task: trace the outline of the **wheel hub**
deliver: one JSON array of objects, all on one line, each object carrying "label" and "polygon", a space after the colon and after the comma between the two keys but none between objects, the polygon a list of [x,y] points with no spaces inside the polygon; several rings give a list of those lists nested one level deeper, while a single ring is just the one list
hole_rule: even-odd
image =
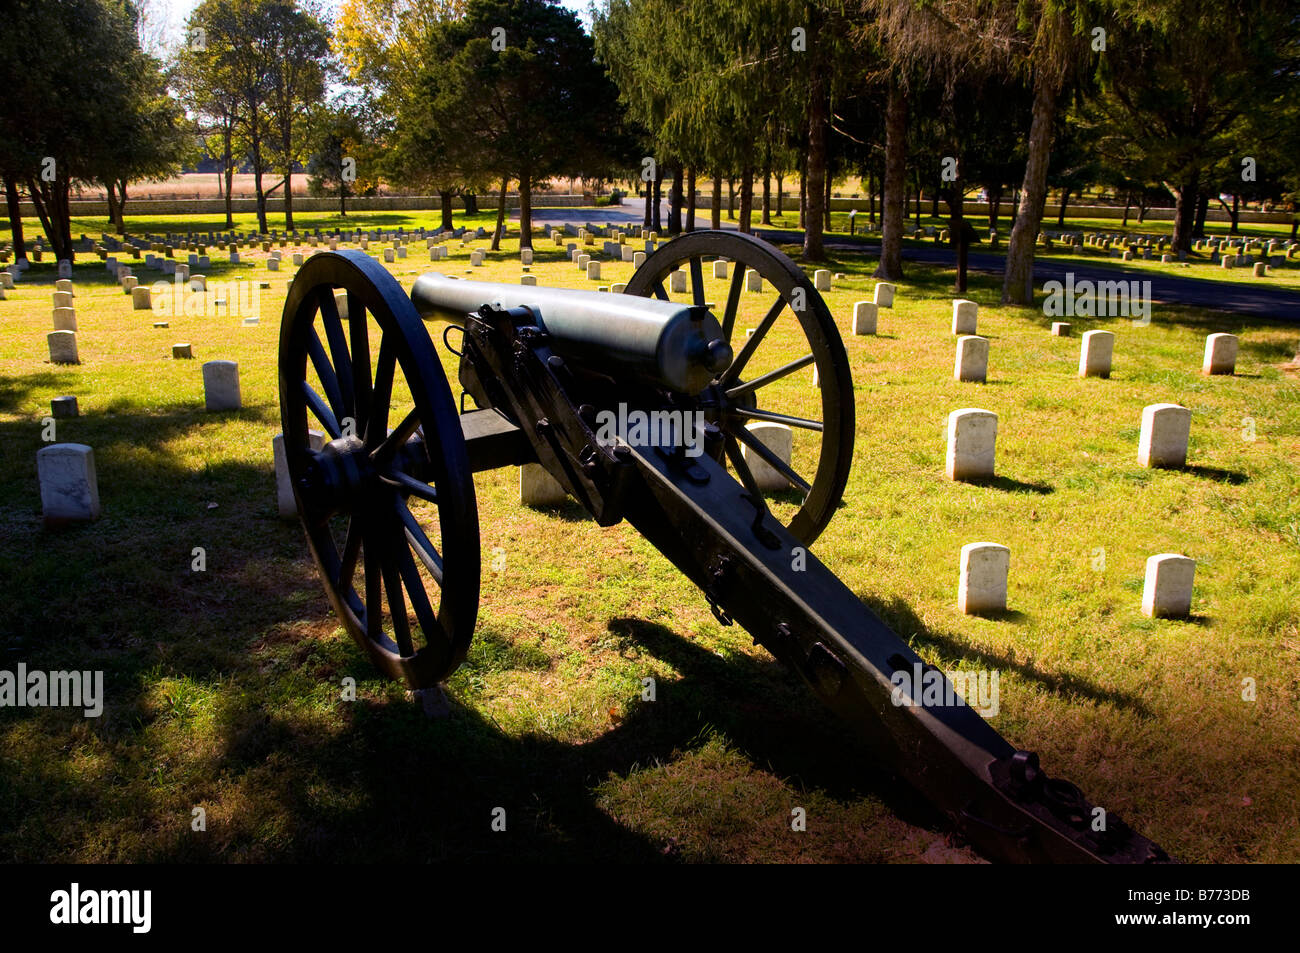
[{"label": "wheel hub", "polygon": [[379,475],[362,440],[353,434],[330,441],[318,452],[313,453],[299,482],[299,491],[310,510],[329,515],[352,511],[379,482]]}]

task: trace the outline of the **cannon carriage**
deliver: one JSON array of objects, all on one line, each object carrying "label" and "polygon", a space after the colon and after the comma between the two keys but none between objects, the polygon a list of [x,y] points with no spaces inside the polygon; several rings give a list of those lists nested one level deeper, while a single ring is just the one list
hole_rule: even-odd
[{"label": "cannon carriage", "polygon": [[[474,472],[538,463],[603,526],[627,520],[698,586],[720,623],[740,625],[858,730],[882,762],[921,792],[988,858],[1011,861],[1161,862],[1168,855],[1117,818],[1100,814],[1071,783],[1046,776],[1033,753],[1016,749],[950,691],[922,694],[921,679],[899,679],[898,673],[922,672],[947,684],[808,550],[834,515],[849,477],[855,425],[849,362],[831,314],[804,272],[779,251],[745,235],[704,230],[670,241],[648,256],[621,294],[484,283],[430,274],[418,278],[409,295],[379,263],[360,252],[321,253],[308,260],[290,287],[280,333],[279,378],[286,459],[307,541],[337,617],[382,672],[416,689],[434,688],[465,659],[477,617],[480,557]],[[812,367],[817,372],[808,415],[772,408],[773,385]],[[755,422],[785,425],[810,440],[789,463],[750,431]],[[756,358],[780,321],[784,337],[801,337],[802,356],[755,374]],[[747,336],[738,325],[741,296],[751,271],[769,291],[765,314]],[[658,415],[679,425],[635,440],[602,425],[633,413]],[[425,321],[443,322],[442,343],[459,361],[460,400],[455,398]],[[725,301],[705,301],[704,265],[721,257],[730,265]],[[690,275],[690,301],[673,301],[664,284],[679,267]]]}]

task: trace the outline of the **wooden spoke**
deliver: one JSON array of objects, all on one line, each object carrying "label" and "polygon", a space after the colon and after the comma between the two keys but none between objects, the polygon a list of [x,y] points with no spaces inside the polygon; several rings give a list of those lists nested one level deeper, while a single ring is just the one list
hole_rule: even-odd
[{"label": "wooden spoke", "polygon": [[655,297],[660,300],[666,301],[670,300],[668,293],[663,284],[662,281],[655,281],[652,285],[652,290]]},{"label": "wooden spoke", "polygon": [[345,417],[348,404],[344,404],[338,376],[325,352],[315,328],[308,328],[307,346],[309,356],[328,398],[330,407],[336,418]]},{"label": "wooden spoke", "polygon": [[820,432],[824,429],[821,422],[760,409],[752,409],[740,407],[734,407],[729,411],[734,415],[751,419],[784,424],[788,426]]},{"label": "wooden spoke", "polygon": [[324,328],[332,362],[337,374],[337,379],[346,412],[340,417],[356,410],[354,376],[347,340],[332,288],[324,287],[319,294],[321,321]]},{"label": "wooden spoke", "polygon": [[437,550],[405,503],[399,499],[397,503],[397,512],[403,524],[406,539],[437,584],[441,587],[443,576],[443,561]]},{"label": "wooden spoke", "polygon": [[[813,363],[815,359],[813,354],[809,354],[804,357],[791,362],[779,368],[730,389],[725,392],[726,397],[734,399],[745,394],[750,393],[775,381],[783,378]],[[819,424],[817,429],[821,429]]]},{"label": "wooden spoke", "polygon": [[811,486],[803,477],[744,427],[728,432],[745,444],[767,463],[783,475],[805,493],[811,492]]},{"label": "wooden spoke", "polygon": [[331,439],[338,439],[341,435],[340,427],[334,415],[317,392],[305,380],[300,382],[302,393],[308,408],[317,419],[325,428]]},{"label": "wooden spoke", "polygon": [[351,587],[361,547],[362,540],[361,521],[356,514],[349,518],[344,546],[340,559],[340,569],[337,585],[345,590]]},{"label": "wooden spoke", "polygon": [[359,297],[349,291],[347,299],[354,395],[355,399],[356,427],[360,429],[370,416],[372,385],[367,313]]},{"label": "wooden spoke", "polygon": [[743,285],[745,268],[743,263],[736,261],[732,277],[722,323],[722,328],[725,340],[729,343],[732,338],[739,306],[740,296]]},{"label": "wooden spoke", "polygon": [[784,297],[778,297],[758,326],[746,342],[737,356],[719,379],[719,384],[725,388],[739,377],[764,338],[783,310],[787,302]]},{"label": "wooden spoke", "polygon": [[363,440],[367,448],[373,448],[383,442],[387,436],[387,423],[396,363],[396,352],[389,344],[386,338],[381,337],[378,359],[376,363],[376,375],[372,396],[371,412],[367,419]]},{"label": "wooden spoke", "polygon": [[430,503],[437,504],[438,500],[436,489],[432,486],[399,470],[393,470],[379,478],[384,482],[401,489]]},{"label": "wooden spoke", "polygon": [[381,469],[385,468],[394,458],[400,449],[414,433],[420,424],[418,409],[412,409],[403,419],[370,454],[371,458],[375,465]]},{"label": "wooden spoke", "polygon": [[726,455],[747,491],[756,499],[764,499],[750,468],[744,459],[736,439],[733,434],[727,433],[724,444]]},{"label": "wooden spoke", "polygon": [[702,308],[705,304],[705,292],[701,256],[693,256],[689,262],[690,279],[694,305]]},{"label": "wooden spoke", "polygon": [[382,560],[382,572],[384,588],[387,596],[390,616],[394,632],[394,639],[403,657],[412,656],[414,652],[402,583],[402,575],[400,568],[404,552],[406,560],[411,558],[404,539],[386,532],[386,548]]}]

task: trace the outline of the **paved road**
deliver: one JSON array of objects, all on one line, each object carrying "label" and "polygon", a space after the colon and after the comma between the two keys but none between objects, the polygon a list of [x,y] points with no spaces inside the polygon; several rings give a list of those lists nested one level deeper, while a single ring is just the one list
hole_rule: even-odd
[{"label": "paved road", "polygon": [[[1051,280],[1065,281],[1066,272],[1072,272],[1075,280],[1112,281],[1122,278],[1151,281],[1152,299],[1157,302],[1215,309],[1266,319],[1300,323],[1300,291],[1162,274],[1117,264],[1081,263],[1038,259],[1035,264],[1035,286],[1041,288],[1043,282]],[[626,198],[623,205],[597,209],[586,208],[542,209],[534,213],[534,224],[562,226],[567,223],[641,223],[644,219],[644,199]],[[955,252],[948,247],[905,247],[903,254],[904,260],[955,267]],[[879,242],[860,238],[839,237],[826,245],[831,250],[849,250],[879,256]],[[1002,256],[972,251],[968,256],[968,269],[1001,275],[1003,268]],[[802,232],[760,228],[756,233],[773,243],[786,244],[802,242]],[[710,227],[710,216],[696,214],[697,227]],[[737,224],[724,218],[722,227],[734,229]],[[667,219],[667,202],[663,207],[663,221]]]}]

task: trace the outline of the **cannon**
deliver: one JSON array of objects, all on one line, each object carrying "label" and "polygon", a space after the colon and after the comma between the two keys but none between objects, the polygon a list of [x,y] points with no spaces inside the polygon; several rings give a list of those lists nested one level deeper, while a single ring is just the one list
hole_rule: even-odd
[{"label": "cannon", "polygon": [[[1006,741],[809,550],[839,506],[852,463],[854,403],[848,358],[828,307],[803,272],[776,248],[735,232],[699,231],[672,240],[650,254],[620,294],[486,283],[426,273],[408,293],[377,261],[358,251],[320,253],[307,260],[290,287],[279,336],[279,386],[286,461],[308,545],[338,620],[382,672],[416,690],[432,690],[465,659],[477,617],[481,559],[473,473],[500,467],[538,463],[603,526],[627,520],[699,588],[720,624],[738,624],[859,732],[876,758],[930,801],[977,850],[993,861],[1155,863],[1172,860],[1159,846],[1089,802],[1074,784],[1045,774],[1036,755]],[[750,334],[739,335],[740,301],[751,271],[761,277],[767,309]],[[755,422],[784,424],[802,438],[789,462],[753,434]],[[708,302],[702,272],[707,259],[726,259],[730,272],[725,301]],[[442,322],[442,343],[458,362],[458,403],[426,323]],[[765,369],[758,356],[768,342],[800,357]],[[634,432],[616,425],[637,415],[673,424]],[[671,296],[665,284],[679,268],[689,276],[690,294]],[[818,387],[773,386],[813,366]]]}]

